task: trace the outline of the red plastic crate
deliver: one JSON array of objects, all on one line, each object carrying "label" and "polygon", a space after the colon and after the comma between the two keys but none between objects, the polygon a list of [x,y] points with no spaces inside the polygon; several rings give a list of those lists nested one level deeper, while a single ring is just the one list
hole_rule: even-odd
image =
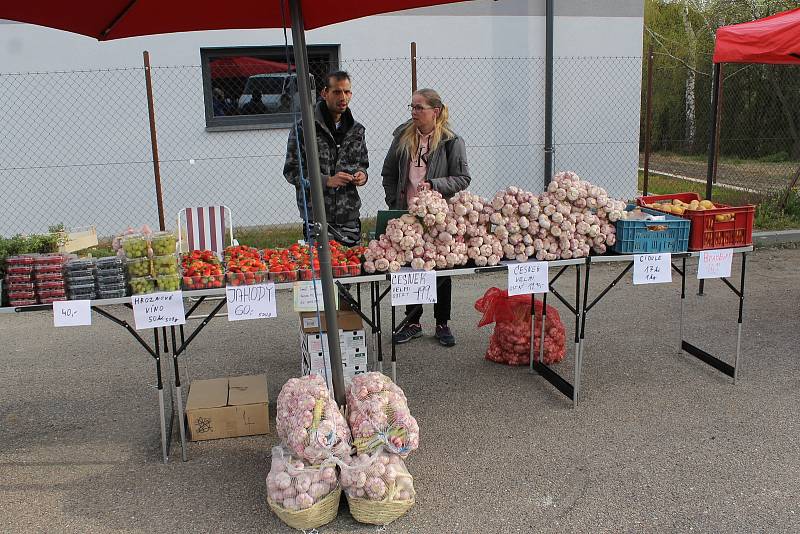
[{"label": "red plastic crate", "polygon": [[[715,208],[706,210],[687,210],[680,216],[691,221],[691,225],[688,250],[695,251],[746,246],[752,244],[752,237],[755,205],[734,206],[713,202]],[[676,199],[689,203],[693,200],[702,200],[698,193],[677,193],[666,195],[656,195],[636,198],[639,206]],[[716,215],[733,214],[735,219],[728,221],[716,221]]]}]

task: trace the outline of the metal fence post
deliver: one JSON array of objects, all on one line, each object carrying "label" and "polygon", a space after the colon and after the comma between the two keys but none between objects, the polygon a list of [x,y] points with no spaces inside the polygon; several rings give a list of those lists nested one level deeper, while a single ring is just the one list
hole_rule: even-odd
[{"label": "metal fence post", "polygon": [[144,50],[143,55],[146,85],[151,143],[156,194],[159,223],[159,227],[161,231],[165,231],[165,223],[159,159],[156,127],[155,123],[154,100],[153,96],[151,70],[149,52]]},{"label": "metal fence post", "polygon": [[416,92],[417,88],[417,55],[416,42],[411,42],[411,83],[412,93]]},{"label": "metal fence post", "polygon": [[546,0],[546,38],[545,93],[544,170],[544,185],[543,190],[546,190],[553,176],[554,159],[553,110],[553,93],[554,45],[554,0]]},{"label": "metal fence post", "polygon": [[653,69],[654,56],[652,44],[648,48],[647,84],[646,91],[646,106],[645,129],[644,152],[643,187],[643,195],[648,196],[649,178],[649,164],[651,148],[651,132],[652,110]]},{"label": "metal fence post", "polygon": [[718,149],[717,144],[720,120],[719,119],[720,112],[719,107],[719,96],[721,93],[722,78],[721,73],[721,64],[715,63],[713,67],[711,122],[709,136],[709,148],[707,168],[706,199],[711,199],[713,190],[712,185],[716,173]]}]

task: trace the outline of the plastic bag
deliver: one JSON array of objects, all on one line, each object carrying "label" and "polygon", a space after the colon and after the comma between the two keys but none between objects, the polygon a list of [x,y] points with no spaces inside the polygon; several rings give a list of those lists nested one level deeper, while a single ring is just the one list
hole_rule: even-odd
[{"label": "plastic bag", "polygon": [[266,480],[268,499],[278,506],[290,511],[303,510],[309,508],[323,499],[338,487],[339,483],[336,471],[336,463],[334,459],[327,460],[318,465],[310,465],[298,458],[291,455],[290,451],[282,446],[277,446],[272,448],[272,461],[270,470]]},{"label": "plastic bag", "polygon": [[351,434],[346,421],[331,396],[322,377],[313,374],[304,377],[289,379],[283,387],[277,398],[276,426],[278,435],[293,454],[312,463],[318,463],[332,456],[344,459],[350,455]]},{"label": "plastic bag", "polygon": [[370,453],[383,446],[389,451],[404,456],[419,447],[419,428],[416,420],[410,413],[404,392],[388,377],[378,372],[371,372],[354,376],[346,394],[348,412],[347,419],[352,431],[353,443],[359,453]]},{"label": "plastic bag", "polygon": [[388,452],[381,448],[371,454],[362,453],[347,459],[345,466],[340,466],[341,470],[340,484],[348,497],[364,499],[375,501],[407,501],[415,498],[415,491],[413,485],[413,478],[408,471],[400,455]]},{"label": "plastic bag", "polygon": [[[529,365],[531,352],[531,295],[520,295],[509,297],[507,291],[492,287],[475,304],[475,309],[483,314],[477,326],[481,327],[495,322],[495,327],[485,356],[487,360],[513,365]],[[562,361],[566,354],[565,344],[566,336],[565,329],[558,312],[554,307],[548,305],[545,323],[545,331],[543,363],[548,365]],[[535,300],[534,354],[538,356],[541,339],[542,301]]]}]

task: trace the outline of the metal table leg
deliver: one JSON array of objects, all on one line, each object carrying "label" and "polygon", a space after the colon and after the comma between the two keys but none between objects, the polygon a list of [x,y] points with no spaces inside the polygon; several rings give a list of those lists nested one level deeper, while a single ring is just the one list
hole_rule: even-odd
[{"label": "metal table leg", "polygon": [[576,264],[576,281],[575,324],[574,345],[575,343],[574,366],[574,380],[573,407],[577,409],[580,390],[581,368],[582,364],[580,350],[580,327],[581,305],[581,294],[580,290],[581,266]]},{"label": "metal table leg", "polygon": [[591,262],[587,257],[586,270],[584,281],[583,298],[581,310],[581,324],[580,331],[579,354],[578,360],[581,366],[584,358],[586,342],[585,340],[586,332],[586,321],[588,302],[588,297],[590,277],[590,272]]},{"label": "metal table leg", "polygon": [[743,320],[743,315],[745,296],[745,279],[747,252],[746,252],[742,254],[742,259],[739,294],[739,304],[737,324],[737,336],[736,353],[734,363],[734,374],[733,378],[735,385],[739,374],[740,368],[741,343]]},{"label": "metal table leg", "polygon": [[[537,363],[544,363],[544,351],[545,329],[547,310],[547,293],[544,293],[542,299],[542,309],[540,325],[540,344],[538,353],[537,358]],[[532,320],[535,324],[535,308],[534,311],[534,315]],[[532,300],[532,305],[535,305],[535,296]]]},{"label": "metal table leg", "polygon": [[[536,300],[533,294],[531,301],[531,315],[532,319],[531,334],[531,369],[536,372],[567,397],[575,402],[576,387],[563,378],[559,373],[544,363],[544,341],[546,334],[546,322],[548,293],[544,293],[542,300],[542,310],[540,327],[540,344],[539,351],[535,350],[535,337],[536,329],[535,322],[536,318],[535,307]],[[579,305],[575,307],[560,294],[554,286],[559,277],[567,270],[568,266],[564,266],[549,282],[549,292],[565,305],[575,318],[576,324],[576,340],[580,316]]]},{"label": "metal table leg", "polygon": [[164,463],[168,463],[168,454],[166,429],[165,412],[164,391],[163,386],[161,365],[160,348],[158,329],[154,327],[153,331],[154,339],[154,345],[156,357],[157,386],[159,405],[160,427],[163,459]]},{"label": "metal table leg", "polygon": [[186,435],[184,421],[184,415],[182,395],[182,390],[178,362],[175,326],[170,327],[173,356],[173,362],[174,382],[175,394],[177,401],[177,417],[181,442],[182,461],[187,461],[187,448]]},{"label": "metal table leg", "polygon": [[391,350],[391,365],[392,381],[396,383],[396,345],[394,342],[394,337],[396,322],[396,311],[395,306],[391,306],[392,337]]},{"label": "metal table leg", "polygon": [[164,403],[163,385],[161,365],[160,348],[157,329],[153,329],[154,337],[154,347],[152,348],[127,321],[120,319],[98,306],[92,306],[91,309],[100,315],[125,328],[144,349],[153,357],[156,367],[156,375],[157,383],[156,387],[158,392],[160,428],[161,432],[162,454],[164,462],[167,463],[168,459],[166,435],[165,408]]}]

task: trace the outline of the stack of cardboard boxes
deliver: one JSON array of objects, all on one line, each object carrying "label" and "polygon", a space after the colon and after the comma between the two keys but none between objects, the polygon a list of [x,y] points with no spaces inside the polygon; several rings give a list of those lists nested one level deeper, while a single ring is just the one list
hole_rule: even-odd
[{"label": "stack of cardboard boxes", "polygon": [[[300,339],[302,359],[301,368],[302,375],[315,374],[325,377],[329,389],[333,392],[330,356],[329,352],[324,313],[320,312],[321,329],[316,312],[300,312]],[[345,386],[349,386],[352,376],[367,372],[367,360],[366,337],[361,317],[355,312],[348,310],[341,310],[337,312],[339,329],[340,347]]]},{"label": "stack of cardboard boxes", "polygon": [[265,434],[269,433],[269,405],[266,375],[255,375],[192,381],[186,406],[186,416],[190,437],[193,441]]}]

